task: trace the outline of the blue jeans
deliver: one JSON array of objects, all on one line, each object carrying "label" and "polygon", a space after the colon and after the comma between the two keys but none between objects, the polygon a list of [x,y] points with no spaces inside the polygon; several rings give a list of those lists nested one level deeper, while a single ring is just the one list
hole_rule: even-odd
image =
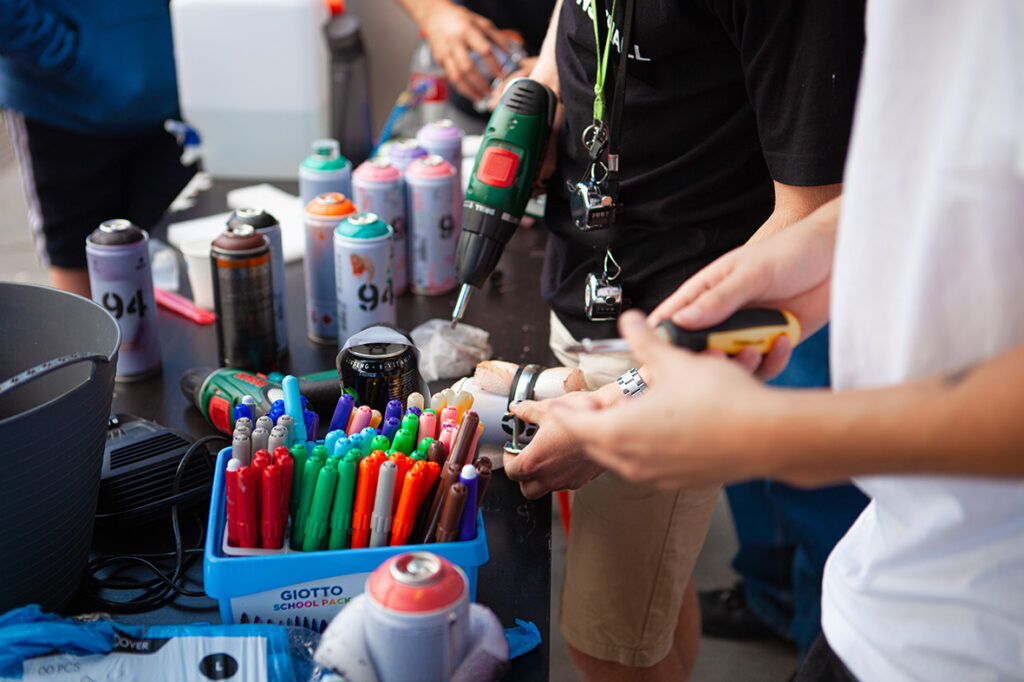
[{"label": "blue jeans", "polygon": [[[747,601],[754,613],[774,631],[796,641],[802,658],[820,631],[820,604],[823,569],[828,555],[869,501],[855,486],[848,484],[808,490],[768,480],[756,480],[725,487],[738,538],[739,550],[732,562],[733,568],[743,577]],[[822,387],[830,384],[828,361],[828,327],[797,346],[787,369],[769,384],[778,386],[797,387]]]}]

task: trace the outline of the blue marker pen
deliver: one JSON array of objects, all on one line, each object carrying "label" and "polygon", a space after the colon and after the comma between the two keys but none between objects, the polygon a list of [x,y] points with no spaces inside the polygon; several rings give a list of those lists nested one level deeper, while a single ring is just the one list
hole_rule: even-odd
[{"label": "blue marker pen", "polygon": [[422,411],[421,409],[415,406],[409,406],[406,411],[406,415],[413,414],[417,416],[417,419],[421,415]]},{"label": "blue marker pen", "polygon": [[343,435],[337,439],[332,452],[335,456],[344,457],[349,451],[353,449],[350,438],[342,431],[338,431]]},{"label": "blue marker pen", "polygon": [[248,416],[254,423],[257,419],[257,412],[255,400],[251,395],[244,395],[241,400],[241,403],[247,407],[248,412]]},{"label": "blue marker pen", "polygon": [[341,437],[345,435],[343,431],[339,430],[334,430],[327,433],[325,437],[324,443],[330,455],[334,455],[335,450],[335,446]]},{"label": "blue marker pen", "polygon": [[401,420],[403,408],[401,401],[394,399],[387,402],[383,420],[385,423],[388,419],[394,417]]},{"label": "blue marker pen", "polygon": [[284,401],[286,414],[290,415],[294,421],[294,426],[296,433],[294,434],[293,443],[300,443],[305,441],[304,434],[298,433],[300,429],[304,429],[305,423],[298,379],[293,375],[286,375],[282,381],[282,386],[284,397]]},{"label": "blue marker pen", "polygon": [[388,438],[389,442],[393,440],[395,435],[399,429],[401,425],[400,419],[396,417],[392,417],[385,419],[381,430],[381,434]]},{"label": "blue marker pen", "polygon": [[319,426],[319,417],[316,412],[308,410],[303,411],[304,421],[308,440],[317,441],[317,433]]},{"label": "blue marker pen", "polygon": [[349,450],[354,449],[359,451],[361,457],[362,455],[363,442],[364,436],[360,433],[356,433],[348,436],[348,440]]},{"label": "blue marker pen", "polygon": [[364,457],[370,455],[372,442],[375,436],[378,435],[377,430],[372,427],[366,427],[359,433],[362,439],[361,452]]},{"label": "blue marker pen", "polygon": [[272,419],[274,425],[276,426],[281,415],[285,414],[284,401],[279,399],[274,401],[267,415]]},{"label": "blue marker pen", "polygon": [[351,412],[354,406],[354,399],[352,395],[344,392],[340,396],[329,426],[329,431],[339,430],[344,432],[348,425]]},{"label": "blue marker pen", "polygon": [[236,404],[233,409],[232,414],[232,422],[235,423],[240,419],[244,417],[249,418],[247,406],[243,404]]},{"label": "blue marker pen", "polygon": [[460,483],[466,486],[467,494],[465,506],[460,521],[460,530],[458,538],[461,541],[474,539],[476,532],[477,505],[476,505],[478,474],[474,466],[470,464],[466,464],[460,473]]}]

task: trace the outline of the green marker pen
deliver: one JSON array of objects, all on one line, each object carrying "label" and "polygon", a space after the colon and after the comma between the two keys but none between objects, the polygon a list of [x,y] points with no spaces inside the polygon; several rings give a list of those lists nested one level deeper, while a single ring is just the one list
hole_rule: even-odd
[{"label": "green marker pen", "polygon": [[409,431],[403,427],[396,434],[392,446],[392,450],[398,451],[409,456],[415,449],[415,433]]},{"label": "green marker pen", "polygon": [[418,415],[412,413],[408,413],[402,418],[400,430],[407,430],[412,434],[413,444],[415,446],[417,431],[418,433],[419,419]]},{"label": "green marker pen", "polygon": [[328,529],[328,523],[331,506],[339,476],[335,461],[326,463],[319,471],[314,492],[305,526],[305,532],[302,544],[302,551],[316,551],[321,549]]},{"label": "green marker pen", "polygon": [[296,514],[296,510],[300,494],[302,478],[307,457],[307,452],[304,444],[299,443],[294,445],[290,450],[293,461],[290,500],[289,504],[291,517],[294,525]]},{"label": "green marker pen", "polygon": [[390,440],[386,436],[378,435],[372,439],[370,450],[372,452],[377,450],[386,451],[390,448]]},{"label": "green marker pen", "polygon": [[428,459],[425,451],[420,450],[416,449],[411,456],[411,459],[415,461],[425,461]]},{"label": "green marker pen", "polygon": [[293,517],[292,536],[291,546],[295,549],[302,548],[305,532],[305,524],[308,517],[310,506],[315,489],[318,475],[324,464],[325,458],[316,452],[321,446],[317,446],[314,451],[307,459],[304,466],[298,503]]},{"label": "green marker pen", "polygon": [[358,451],[352,449],[338,465],[338,472],[339,476],[330,513],[330,531],[328,539],[328,549],[333,550],[345,548],[349,543],[348,536],[353,514],[353,504],[358,472],[358,466],[360,458]]},{"label": "green marker pen", "polygon": [[431,443],[435,442],[434,438],[428,436],[421,439],[417,445],[416,450],[426,455]]}]

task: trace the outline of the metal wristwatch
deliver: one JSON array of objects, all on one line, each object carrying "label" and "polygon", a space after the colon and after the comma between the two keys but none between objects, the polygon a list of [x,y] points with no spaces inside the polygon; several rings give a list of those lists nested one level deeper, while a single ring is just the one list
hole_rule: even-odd
[{"label": "metal wristwatch", "polygon": [[623,394],[628,397],[634,397],[642,394],[649,388],[644,381],[636,368],[632,368],[625,373],[617,378],[617,382]]}]

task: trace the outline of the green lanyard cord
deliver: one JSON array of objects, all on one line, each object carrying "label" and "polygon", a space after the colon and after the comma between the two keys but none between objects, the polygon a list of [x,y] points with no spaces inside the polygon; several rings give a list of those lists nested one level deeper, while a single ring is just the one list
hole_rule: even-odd
[{"label": "green lanyard cord", "polygon": [[612,0],[611,17],[612,21],[609,25],[603,51],[601,50],[599,37],[598,10],[595,0],[591,0],[591,6],[595,40],[595,49],[597,60],[597,66],[594,89],[595,96],[593,113],[595,121],[603,121],[604,113],[604,86],[610,50],[612,29],[615,14],[616,0]]}]

